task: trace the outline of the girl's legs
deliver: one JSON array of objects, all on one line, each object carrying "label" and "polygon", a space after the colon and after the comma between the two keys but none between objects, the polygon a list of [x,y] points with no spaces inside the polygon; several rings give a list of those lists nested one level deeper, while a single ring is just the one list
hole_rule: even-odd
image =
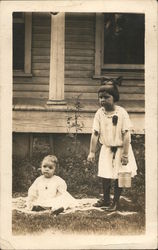
[{"label": "girl's legs", "polygon": [[122,188],[118,187],[118,179],[116,179],[114,185],[114,202],[117,203],[119,202],[119,200],[122,190]]},{"label": "girl's legs", "polygon": [[119,188],[118,185],[118,179],[116,179],[114,185],[114,197],[113,202],[110,208],[107,208],[108,211],[114,211],[119,209],[119,200],[122,190],[122,188]]},{"label": "girl's legs", "polygon": [[110,205],[110,193],[111,183],[111,179],[107,178],[102,178],[103,190],[104,200],[105,204]]},{"label": "girl's legs", "polygon": [[[107,178],[102,178],[103,187],[104,201],[106,204],[110,204],[110,193],[111,183],[111,179]],[[122,188],[118,187],[118,179],[116,179],[114,183],[114,197],[113,202],[118,204],[119,203],[119,199],[122,191]]]},{"label": "girl's legs", "polygon": [[99,200],[98,202],[93,205],[96,207],[109,207],[110,205],[110,193],[111,183],[111,179],[106,178],[102,178],[103,192],[103,200]]}]

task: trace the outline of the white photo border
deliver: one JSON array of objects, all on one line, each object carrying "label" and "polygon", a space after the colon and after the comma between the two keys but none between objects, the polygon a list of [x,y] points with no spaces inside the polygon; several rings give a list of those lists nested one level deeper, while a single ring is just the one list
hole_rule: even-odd
[{"label": "white photo border", "polygon": [[[75,0],[71,1],[58,1],[54,0],[50,1],[5,1],[1,0],[0,7],[0,80],[0,167],[0,218],[1,222],[0,239],[0,243],[5,245],[14,249],[40,249],[48,249],[69,248],[78,249],[82,248],[105,249],[154,249],[157,245],[157,155],[157,75],[157,9],[157,0],[89,0],[79,1]],[[41,236],[12,236],[12,206],[11,202],[12,194],[12,11],[45,12],[114,12],[145,13],[145,138],[146,156],[145,160],[146,168],[146,231],[145,235],[133,236],[115,236],[73,235],[49,235],[45,234]],[[60,244],[64,241],[64,245]]]}]

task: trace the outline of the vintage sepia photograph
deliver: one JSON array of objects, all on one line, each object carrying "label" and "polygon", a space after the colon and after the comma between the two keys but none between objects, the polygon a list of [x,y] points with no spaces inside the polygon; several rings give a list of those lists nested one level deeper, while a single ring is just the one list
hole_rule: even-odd
[{"label": "vintage sepia photograph", "polygon": [[[144,103],[144,35],[145,27],[144,14],[122,13],[94,13],[26,12],[13,12],[13,19],[13,167],[13,199],[15,206],[13,212],[13,233],[18,234],[33,233],[40,230],[59,230],[67,232],[89,232],[106,234],[118,234],[145,233],[145,147],[144,118],[145,114]],[[29,205],[24,201],[27,194]],[[92,135],[90,144],[90,134]]]},{"label": "vintage sepia photograph", "polygon": [[[146,52],[147,31],[151,24],[147,22],[147,13],[140,8],[126,10],[118,8],[88,9],[79,9],[63,8],[65,1],[62,6],[52,7],[50,0],[50,5],[43,9],[42,1],[33,1],[38,3],[40,8],[30,8],[26,9],[22,6],[15,8],[11,8],[10,14],[11,54],[10,78],[11,82],[9,118],[11,126],[8,131],[10,144],[9,159],[10,176],[8,196],[3,193],[2,197],[7,197],[10,211],[10,231],[13,240],[5,239],[1,236],[1,249],[8,249],[34,249],[69,248],[73,241],[74,248],[80,246],[74,238],[78,236],[84,239],[83,246],[88,249],[107,248],[103,243],[105,238],[110,237],[117,239],[124,249],[134,249],[144,245],[132,245],[147,235],[149,218],[148,191],[150,189],[148,167],[149,161],[148,156],[149,140],[147,122],[149,111],[149,99],[144,91],[151,88],[146,86],[150,71],[146,65],[150,57]],[[44,245],[43,239],[50,239],[56,236],[56,244]],[[29,246],[28,241],[34,236],[41,240]],[[67,244],[61,241],[71,234]],[[18,238],[27,241],[26,245],[18,242]],[[151,167],[156,176],[156,167],[154,163]],[[136,237],[136,242],[128,240],[128,237]],[[89,245],[89,236],[93,236],[92,245]],[[2,170],[2,176],[7,176],[7,171]],[[101,236],[101,241],[94,240],[96,236]],[[119,246],[113,246],[113,239],[110,243],[112,249]],[[155,77],[155,72],[151,73],[151,77]],[[105,6],[108,1],[101,1]],[[155,238],[155,231],[150,233]],[[90,4],[96,1],[86,1]],[[153,212],[155,216],[156,203]],[[152,188],[156,191],[156,185]]]}]

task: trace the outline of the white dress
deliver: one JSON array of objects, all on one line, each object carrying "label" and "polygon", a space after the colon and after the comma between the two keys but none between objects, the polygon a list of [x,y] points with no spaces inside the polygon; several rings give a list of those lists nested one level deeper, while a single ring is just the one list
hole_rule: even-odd
[{"label": "white dress", "polygon": [[65,209],[69,208],[67,207],[72,207],[76,205],[76,201],[67,191],[67,186],[64,180],[58,176],[54,175],[50,178],[45,178],[43,174],[41,176],[37,178],[31,186],[28,191],[28,209],[32,209],[33,206],[38,205],[45,207],[51,207],[53,211],[54,210],[55,210],[62,207]]},{"label": "white dress", "polygon": [[[130,131],[131,129],[131,124],[129,116],[125,109],[121,107],[116,105],[114,111],[110,113],[106,113],[104,108],[102,107],[97,111],[94,118],[93,127],[93,131],[97,131],[99,134],[99,140],[102,145],[99,157],[98,170],[98,176],[101,177],[106,178],[117,179],[118,177],[118,173],[122,171],[122,169],[126,168],[127,172],[131,172],[132,176],[132,177],[136,175],[137,169],[137,167],[134,155],[132,149],[131,144],[129,148],[128,158],[129,162],[124,168],[121,163],[121,158],[123,147],[123,133],[126,131]],[[114,126],[112,122],[112,118],[115,114],[118,118],[118,121],[116,126]],[[114,153],[110,150],[112,146],[117,146],[117,149],[114,160],[113,157]]]}]

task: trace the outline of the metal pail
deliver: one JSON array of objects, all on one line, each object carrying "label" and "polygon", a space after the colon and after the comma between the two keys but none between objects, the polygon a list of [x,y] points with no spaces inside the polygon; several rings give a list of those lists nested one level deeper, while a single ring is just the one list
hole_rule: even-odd
[{"label": "metal pail", "polygon": [[131,187],[131,172],[121,172],[119,173],[118,174],[118,186],[122,188],[127,188]]}]

